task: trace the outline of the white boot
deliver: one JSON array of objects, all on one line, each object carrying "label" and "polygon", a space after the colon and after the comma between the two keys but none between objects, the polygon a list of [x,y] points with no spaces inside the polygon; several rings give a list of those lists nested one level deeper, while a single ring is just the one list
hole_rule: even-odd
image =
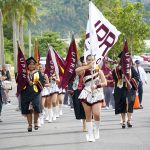
[{"label": "white boot", "polygon": [[49,117],[48,108],[45,108],[45,120],[48,121],[49,119]]},{"label": "white boot", "polygon": [[56,107],[53,107],[53,119],[55,122],[56,118]]},{"label": "white boot", "polygon": [[63,115],[62,108],[62,104],[59,104],[59,115]]},{"label": "white boot", "polygon": [[95,139],[99,139],[99,135],[100,137],[99,132],[100,121],[95,121],[94,134]]},{"label": "white boot", "polygon": [[39,116],[38,121],[38,127],[41,127],[41,121]]},{"label": "white boot", "polygon": [[52,121],[52,116],[53,118],[52,113],[52,109],[50,109],[48,110],[49,116],[48,124],[49,123],[53,122]]},{"label": "white boot", "polygon": [[93,126],[92,122],[86,122],[87,130],[88,130],[88,134],[86,136],[88,142],[94,142],[95,140],[93,132]]},{"label": "white boot", "polygon": [[56,118],[59,118],[59,106],[56,106]]},{"label": "white boot", "polygon": [[41,114],[40,119],[41,125],[45,124],[44,123],[44,116],[45,115]]}]

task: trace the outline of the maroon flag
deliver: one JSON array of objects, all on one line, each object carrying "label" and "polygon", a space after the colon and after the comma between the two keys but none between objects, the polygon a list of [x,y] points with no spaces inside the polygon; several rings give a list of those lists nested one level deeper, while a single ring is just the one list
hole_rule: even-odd
[{"label": "maroon flag", "polygon": [[53,64],[51,53],[49,49],[48,51],[46,61],[45,69],[45,73],[49,76],[47,77],[51,77],[54,73],[55,71],[54,62]]},{"label": "maroon flag", "polygon": [[126,79],[128,89],[131,89],[132,86],[129,81],[131,77],[130,73],[131,69],[131,62],[132,62],[130,54],[128,50],[128,45],[126,40],[125,40],[123,49],[120,62],[122,69],[123,75],[124,73],[125,81]]},{"label": "maroon flag", "polygon": [[62,88],[66,88],[67,87],[69,83],[73,81],[76,74],[75,75],[75,70],[77,62],[77,49],[76,45],[75,40],[73,37],[72,40],[70,44],[66,60],[66,65],[65,70],[62,81],[61,86]]},{"label": "maroon flag", "polygon": [[59,76],[63,76],[65,68],[65,60],[54,50],[55,55],[58,66],[59,70]]},{"label": "maroon flag", "polygon": [[20,47],[18,43],[18,52],[17,63],[18,69],[16,81],[17,83],[17,95],[18,97],[24,87],[26,86],[28,82],[27,77],[27,67],[25,58],[23,53],[22,52]]}]

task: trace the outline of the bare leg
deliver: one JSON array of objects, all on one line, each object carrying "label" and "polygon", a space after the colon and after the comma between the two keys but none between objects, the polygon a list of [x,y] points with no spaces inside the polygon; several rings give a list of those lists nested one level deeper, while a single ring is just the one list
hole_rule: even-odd
[{"label": "bare leg", "polygon": [[83,127],[83,132],[86,132],[86,119],[82,119]]},{"label": "bare leg", "polygon": [[126,113],[121,113],[122,121],[122,128],[123,128],[127,127],[125,126],[126,118]]}]

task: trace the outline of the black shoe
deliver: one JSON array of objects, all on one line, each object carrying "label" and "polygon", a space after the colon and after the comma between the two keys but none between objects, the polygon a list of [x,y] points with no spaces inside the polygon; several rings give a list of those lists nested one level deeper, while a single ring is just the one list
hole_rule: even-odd
[{"label": "black shoe", "polygon": [[28,132],[32,132],[32,126],[29,126],[28,128]]},{"label": "black shoe", "polygon": [[140,109],[143,109],[143,107],[144,106],[140,105]]},{"label": "black shoe", "polygon": [[1,120],[0,118],[0,122],[4,122]]},{"label": "black shoe", "polygon": [[129,128],[132,128],[132,125],[128,120],[127,125]]},{"label": "black shoe", "polygon": [[126,127],[125,122],[123,122],[122,125],[122,129],[125,129]]},{"label": "black shoe", "polygon": [[34,128],[36,130],[38,130],[39,127],[37,123],[35,123]]}]

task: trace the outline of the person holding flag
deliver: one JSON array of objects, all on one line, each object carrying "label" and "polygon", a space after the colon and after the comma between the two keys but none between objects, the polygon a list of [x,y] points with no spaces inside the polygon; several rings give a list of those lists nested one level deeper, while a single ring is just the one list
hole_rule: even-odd
[{"label": "person holding flag", "polygon": [[[85,112],[86,120],[86,124],[88,132],[87,139],[87,141],[92,142],[96,140],[94,139],[99,139],[99,134],[100,116],[100,112],[101,106],[99,103],[103,101],[104,98],[102,86],[103,87],[107,85],[107,82],[104,75],[102,71],[98,69],[95,69],[94,66],[95,61],[94,60],[94,56],[90,55],[86,57],[86,65],[79,67],[76,70],[76,74],[79,75],[83,75],[83,81],[84,87],[80,94],[78,98],[82,103]],[[92,115],[95,121],[95,128],[93,133]]]},{"label": "person holding flag", "polygon": [[136,94],[136,90],[138,89],[138,83],[139,79],[138,75],[136,71],[132,65],[131,57],[128,51],[127,41],[125,41],[123,50],[118,56],[120,59],[120,61],[118,65],[113,71],[112,73],[114,81],[115,81],[114,95],[115,103],[115,114],[121,114],[122,120],[122,127],[123,129],[126,128],[126,116],[127,118],[127,125],[130,129],[132,126],[131,122],[131,118],[133,111],[133,107]]},{"label": "person holding flag", "polygon": [[[28,125],[28,132],[32,132],[32,114],[34,114],[34,129],[37,130],[38,130],[38,121],[39,113],[41,112],[40,105],[40,101],[41,97],[40,94],[42,90],[44,85],[44,81],[43,77],[40,72],[35,69],[36,60],[32,57],[28,58],[25,62],[25,60],[22,53],[22,55],[20,55],[21,51],[19,46],[18,49],[19,49],[18,54],[18,69],[17,84],[17,94],[19,94],[21,99],[21,113],[27,117]],[[22,56],[22,58],[19,57]]]},{"label": "person holding flag", "polygon": [[[50,45],[49,48],[46,60],[45,73],[48,75],[50,84],[49,93],[50,91],[49,100],[47,101],[48,109],[48,113],[47,113],[48,115],[46,119],[47,120],[49,121],[47,122],[52,122],[52,120],[56,121],[57,111],[57,98],[59,91],[58,87],[58,83],[60,82],[58,66],[56,60],[55,54],[52,47]],[[53,106],[53,109],[50,108]]]},{"label": "person holding flag", "polygon": [[58,118],[60,114],[60,116],[63,115],[62,106],[64,99],[64,97],[66,90],[61,87],[61,83],[63,78],[65,66],[65,60],[53,49],[55,54],[57,65],[58,63],[59,74],[60,82],[58,84],[59,92],[57,98],[57,116]]}]

